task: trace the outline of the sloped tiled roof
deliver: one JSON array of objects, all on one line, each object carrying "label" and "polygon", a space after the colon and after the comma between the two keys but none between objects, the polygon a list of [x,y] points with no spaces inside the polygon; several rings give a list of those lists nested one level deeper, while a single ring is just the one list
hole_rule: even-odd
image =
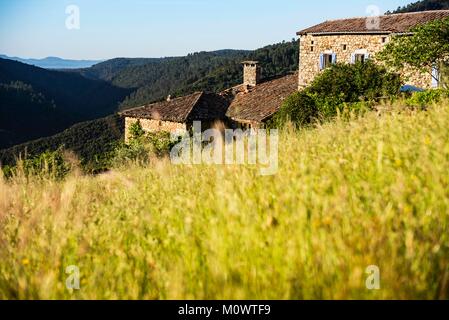
[{"label": "sloped tiled roof", "polygon": [[262,122],[270,117],[279,110],[284,100],[293,93],[298,90],[298,74],[296,73],[273,80],[264,82],[254,87],[249,89],[249,92],[240,92],[235,95],[226,114],[230,118],[239,121]]},{"label": "sloped tiled roof", "polygon": [[428,23],[432,21],[447,18],[449,18],[449,10],[439,10],[437,11],[428,11],[409,13],[395,14],[379,16],[380,22],[377,27],[373,28],[374,24],[367,23],[367,17],[344,19],[326,21],[317,25],[311,27],[298,32],[297,35],[314,34],[330,34],[363,33],[407,33],[414,27]]},{"label": "sloped tiled roof", "polygon": [[158,102],[141,107],[128,110],[120,113],[122,116],[145,119],[151,119],[183,123],[187,121],[200,120],[211,120],[224,119],[227,108],[227,103],[224,98],[212,93],[196,92],[196,93],[186,96],[165,101]]},{"label": "sloped tiled roof", "polygon": [[236,121],[262,122],[270,117],[279,110],[284,100],[298,89],[298,74],[296,73],[271,80],[263,82],[254,87],[247,89],[245,85],[240,85],[225,91],[219,94],[199,92],[186,96],[165,101],[155,103],[121,112],[120,116],[145,119],[151,119],[184,123],[190,121],[201,120],[205,121],[210,120],[219,120],[228,117]]}]

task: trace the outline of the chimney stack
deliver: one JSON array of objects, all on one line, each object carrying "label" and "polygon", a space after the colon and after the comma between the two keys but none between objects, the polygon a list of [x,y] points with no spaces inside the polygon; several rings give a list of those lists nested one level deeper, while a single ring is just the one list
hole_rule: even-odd
[{"label": "chimney stack", "polygon": [[244,65],[244,69],[243,84],[252,87],[256,86],[259,83],[261,75],[261,69],[259,64],[258,61],[245,61],[241,63]]}]

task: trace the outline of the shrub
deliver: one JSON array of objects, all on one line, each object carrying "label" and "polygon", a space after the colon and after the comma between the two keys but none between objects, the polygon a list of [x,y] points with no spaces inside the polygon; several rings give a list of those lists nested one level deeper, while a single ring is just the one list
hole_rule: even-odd
[{"label": "shrub", "polygon": [[316,96],[312,94],[306,90],[302,90],[304,91],[296,92],[290,96],[284,101],[280,110],[269,122],[267,126],[272,128],[281,126],[285,123],[291,121],[297,126],[301,127],[309,124],[313,121],[318,117],[318,110],[316,102]]},{"label": "shrub", "polygon": [[136,122],[130,125],[129,132],[131,136],[132,139],[137,139],[145,135],[145,132],[142,127],[139,120]]},{"label": "shrub", "polygon": [[32,176],[44,178],[62,179],[80,163],[74,160],[73,156],[74,155],[64,151],[62,147],[55,151],[48,151],[44,152],[39,155],[32,157],[18,160],[15,166],[6,166],[1,168],[5,177],[10,178],[14,176],[23,174],[23,176],[28,177]]},{"label": "shrub", "polygon": [[144,139],[131,139],[129,143],[125,144],[126,143],[121,143],[117,146],[115,150],[115,154],[112,161],[112,166],[116,167],[120,167],[128,164],[132,162],[136,162],[140,164],[144,164],[149,160],[150,150],[148,146],[144,141]]},{"label": "shrub", "polygon": [[390,73],[383,67],[378,65],[371,61],[367,61],[363,63],[349,64],[336,64],[327,69],[313,81],[310,87],[311,91],[323,97],[334,100],[337,103],[347,102],[348,103],[357,102],[361,100],[373,100],[380,97],[387,96],[394,96],[399,93],[401,85],[401,81],[398,75]]},{"label": "shrub", "polygon": [[120,143],[116,148],[112,163],[113,166],[121,166],[130,162],[136,162],[140,164],[147,164],[153,154],[158,157],[162,157],[167,156],[175,143],[170,140],[170,133],[166,132],[153,132],[151,133],[144,133],[144,135],[137,137],[133,136],[130,140],[128,144]]},{"label": "shrub", "polygon": [[[398,75],[389,73],[384,67],[377,65],[370,61],[364,63],[348,64],[336,64],[327,69],[315,79],[309,87],[298,93],[295,93],[284,102],[278,115],[276,115],[270,125],[282,126],[289,119],[298,126],[303,126],[310,123],[314,119],[319,119],[324,120],[336,116],[339,110],[354,111],[365,110],[370,103],[368,102],[384,97],[394,97],[399,93],[401,85],[401,80]],[[366,102],[361,110],[358,102],[362,101]]]},{"label": "shrub", "polygon": [[406,105],[408,106],[415,107],[424,108],[430,105],[431,104],[440,102],[441,100],[445,98],[449,98],[449,90],[437,89],[435,90],[429,90],[421,92],[416,92],[411,95],[411,97],[406,100]]},{"label": "shrub", "polygon": [[166,132],[155,132],[153,133],[148,133],[146,136],[152,148],[153,153],[160,157],[167,155],[175,144],[170,139],[170,133]]}]

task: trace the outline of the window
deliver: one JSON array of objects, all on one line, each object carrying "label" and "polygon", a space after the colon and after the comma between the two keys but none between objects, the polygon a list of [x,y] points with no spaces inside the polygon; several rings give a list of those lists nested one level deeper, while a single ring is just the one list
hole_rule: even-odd
[{"label": "window", "polygon": [[365,55],[363,54],[356,54],[355,57],[355,62],[359,62],[364,63],[365,61]]},{"label": "window", "polygon": [[314,45],[314,41],[311,41],[311,45]]},{"label": "window", "polygon": [[343,51],[346,51],[347,50],[347,46],[348,45],[344,44],[342,46]]},{"label": "window", "polygon": [[439,68],[437,66],[433,66],[432,69],[432,88],[438,88],[440,85],[440,75]]},{"label": "window", "polygon": [[336,54],[334,53],[330,54],[326,53],[320,55],[320,70],[321,70],[325,69],[331,66],[332,64],[336,63]]},{"label": "window", "polygon": [[354,64],[358,62],[363,63],[367,61],[370,57],[371,56],[367,53],[361,52],[360,51],[358,52],[356,51],[351,57],[351,63]]},{"label": "window", "polygon": [[315,51],[314,50],[314,47],[312,45],[311,47],[311,52]]},{"label": "window", "polygon": [[385,37],[382,37],[382,43],[387,43],[387,39],[389,38]]}]

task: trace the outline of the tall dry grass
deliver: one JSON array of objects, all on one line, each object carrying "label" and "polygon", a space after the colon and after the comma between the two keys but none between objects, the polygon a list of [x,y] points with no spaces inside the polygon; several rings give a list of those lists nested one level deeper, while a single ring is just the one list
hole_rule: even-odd
[{"label": "tall dry grass", "polygon": [[[359,119],[329,123],[312,130],[288,131],[281,133],[278,174],[267,177],[260,176],[258,168],[247,166],[172,166],[168,160],[155,161],[146,168],[132,166],[95,177],[71,176],[61,181],[50,179],[28,179],[18,176],[9,181],[0,180],[0,299],[324,299],[449,299],[449,109],[446,101],[425,111],[393,112],[380,116],[372,112]],[[367,290],[365,268],[376,264],[380,269],[381,290]],[[65,267],[76,264],[80,270],[80,290],[67,290]]]}]

